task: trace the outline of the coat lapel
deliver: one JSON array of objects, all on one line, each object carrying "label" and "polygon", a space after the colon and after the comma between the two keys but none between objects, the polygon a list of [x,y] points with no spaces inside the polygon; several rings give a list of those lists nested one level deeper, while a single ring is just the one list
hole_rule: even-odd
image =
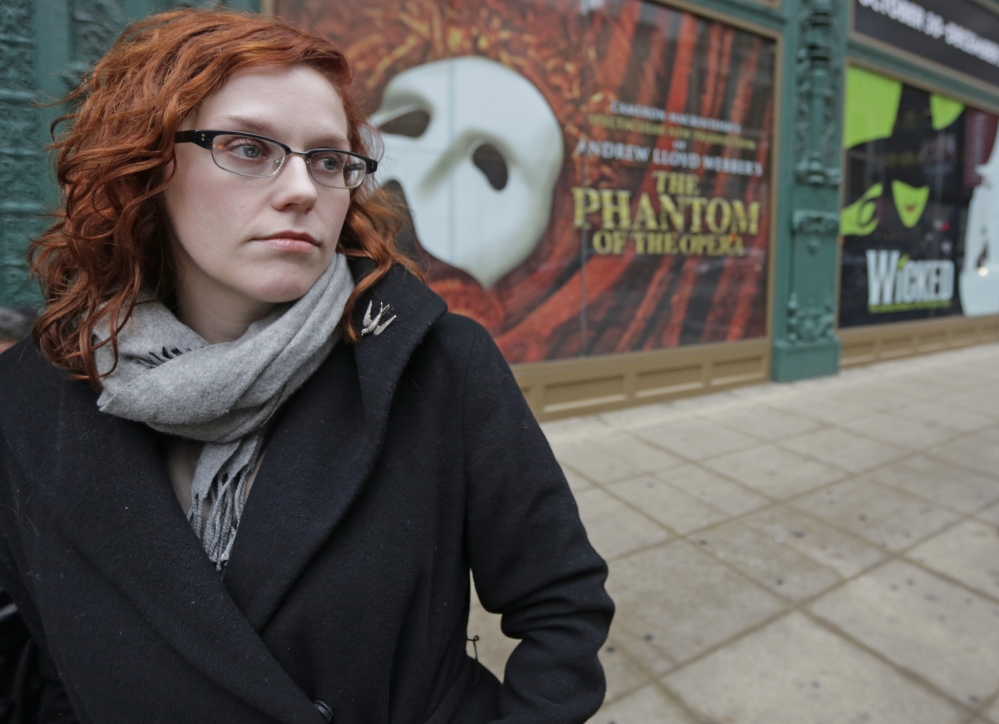
[{"label": "coat lapel", "polygon": [[[27,391],[45,387],[58,391],[57,431],[51,432],[53,410],[47,400],[33,406],[26,399],[18,408],[27,410],[26,419],[3,431],[38,494],[46,501],[63,533],[104,577],[115,585],[147,619],[151,627],[195,669],[263,714],[260,721],[293,722],[321,722],[322,717],[277,662],[232,600],[181,511],[157,448],[153,434],[144,426],[99,413],[94,392],[81,383],[70,384],[50,377],[60,374],[39,359],[16,389]],[[56,438],[54,449],[42,448],[34,440]],[[39,354],[33,349],[24,354]]]},{"label": "coat lapel", "polygon": [[339,344],[321,368],[288,403],[268,444],[263,462],[247,502],[225,576],[225,584],[254,629],[261,632],[307,564],[344,517],[375,466],[386,431],[389,410],[397,384],[412,353],[434,323],[446,312],[446,303],[413,276],[396,267],[354,308],[358,331],[370,300],[376,313],[382,303],[389,306],[385,319],[395,314],[396,320],[379,335],[366,335],[355,345]]}]

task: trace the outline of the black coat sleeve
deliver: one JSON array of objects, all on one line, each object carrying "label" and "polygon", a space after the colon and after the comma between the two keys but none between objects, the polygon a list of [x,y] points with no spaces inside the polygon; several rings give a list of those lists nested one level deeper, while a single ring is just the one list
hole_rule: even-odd
[{"label": "black coat sleeve", "polygon": [[486,331],[478,326],[465,370],[463,386],[463,437],[467,493],[467,548],[479,598],[487,611],[502,614],[502,629],[507,636],[521,640],[508,661],[501,693],[499,720],[508,724],[585,722],[599,707],[605,695],[605,679],[597,654],[607,635],[615,607],[604,589],[608,566],[589,544],[571,490],[508,365]]},{"label": "black coat sleeve", "polygon": [[53,724],[77,724],[77,720],[47,648],[41,623],[20,572],[23,562],[19,543],[20,523],[16,493],[24,484],[20,471],[10,457],[6,440],[0,434],[0,724]]}]

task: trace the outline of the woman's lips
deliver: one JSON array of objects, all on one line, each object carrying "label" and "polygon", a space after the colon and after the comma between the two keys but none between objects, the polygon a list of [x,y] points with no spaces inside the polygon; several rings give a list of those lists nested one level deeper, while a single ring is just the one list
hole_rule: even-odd
[{"label": "woman's lips", "polygon": [[315,239],[310,236],[305,234],[289,233],[282,232],[265,238],[257,239],[261,242],[273,248],[283,251],[299,253],[311,253],[319,248],[319,244]]}]

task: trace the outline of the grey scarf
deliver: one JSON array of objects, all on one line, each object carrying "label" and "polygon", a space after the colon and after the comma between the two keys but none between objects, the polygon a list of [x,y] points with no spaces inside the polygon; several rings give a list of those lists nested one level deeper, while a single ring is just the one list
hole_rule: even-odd
[{"label": "grey scarf", "polygon": [[[157,431],[205,442],[194,473],[188,519],[219,571],[228,560],[245,503],[247,482],[260,459],[266,426],[278,409],[320,365],[339,338],[338,324],[354,284],[344,256],[338,254],[312,288],[298,301],[277,306],[267,317],[251,325],[244,335],[231,343],[210,344],[179,321],[161,302],[146,299],[136,306],[131,319],[118,335],[119,364],[104,380],[98,406],[102,412],[149,425]],[[99,372],[107,372],[114,363],[110,344],[94,353]],[[101,340],[109,337],[109,322],[105,321],[96,331]],[[202,501],[209,503],[208,520],[202,521]]]}]

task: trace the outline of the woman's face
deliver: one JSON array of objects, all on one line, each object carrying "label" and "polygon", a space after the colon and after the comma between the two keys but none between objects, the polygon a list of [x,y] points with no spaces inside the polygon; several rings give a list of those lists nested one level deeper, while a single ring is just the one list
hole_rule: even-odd
[{"label": "woman's face", "polygon": [[[204,303],[260,306],[295,300],[305,294],[331,262],[350,201],[349,191],[317,185],[311,178],[302,157],[289,156],[277,176],[262,178],[241,176],[215,166],[211,152],[192,143],[176,144],[176,167],[163,196],[172,229],[174,253],[179,277],[179,294],[196,296]],[[321,147],[349,150],[347,119],[337,90],[320,72],[306,66],[269,66],[244,70],[235,74],[182,123],[179,130],[217,130],[244,131],[272,138],[300,151]]]}]

